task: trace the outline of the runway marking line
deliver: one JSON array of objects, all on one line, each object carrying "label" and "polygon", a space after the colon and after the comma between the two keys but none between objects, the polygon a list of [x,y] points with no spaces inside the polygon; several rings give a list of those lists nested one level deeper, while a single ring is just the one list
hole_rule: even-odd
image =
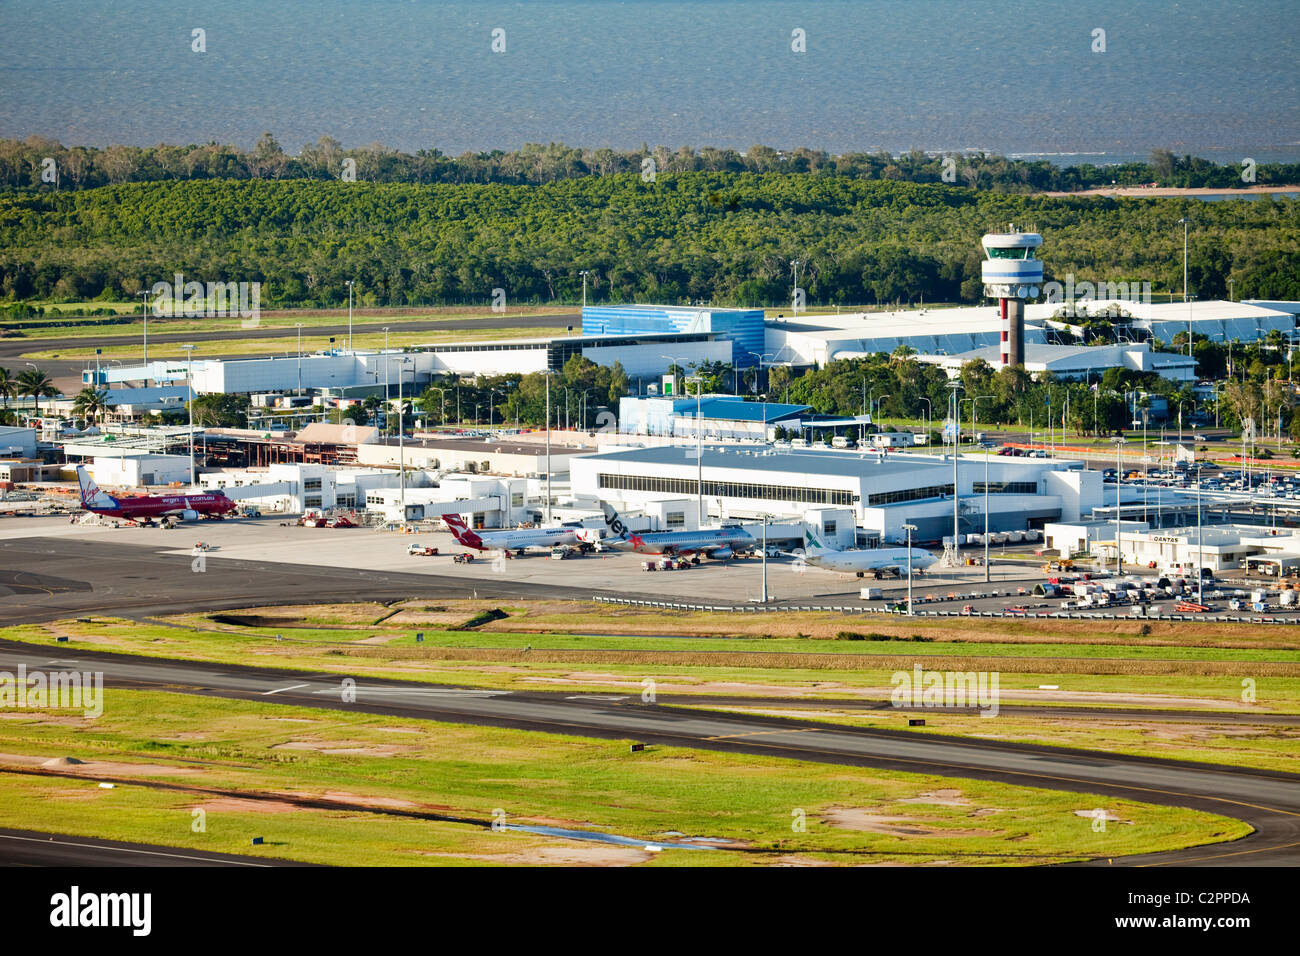
[{"label": "runway marking line", "polygon": [[263,696],[275,694],[310,686],[307,682],[306,683],[298,684],[263,692]]}]

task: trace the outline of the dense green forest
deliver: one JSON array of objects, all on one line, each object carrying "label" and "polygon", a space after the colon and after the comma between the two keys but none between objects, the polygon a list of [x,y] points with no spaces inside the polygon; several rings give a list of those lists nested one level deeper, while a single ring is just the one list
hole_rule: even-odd
[{"label": "dense green forest", "polygon": [[80,189],[131,182],[220,179],[353,179],[366,182],[543,184],[564,179],[632,173],[743,172],[779,172],[928,183],[948,182],[1006,192],[1069,191],[1109,185],[1238,188],[1250,182],[1287,185],[1300,183],[1300,164],[1226,165],[1157,148],[1147,162],[1060,167],[1046,161],[1019,160],[986,153],[933,154],[917,150],[895,156],[887,152],[833,154],[804,147],[783,151],[759,144],[746,150],[660,146],[629,151],[577,148],[560,143],[528,144],[517,150],[467,153],[452,158],[433,148],[409,154],[375,144],[350,149],[328,136],[303,147],[297,155],[287,154],[271,134],[266,132],[251,151],[216,143],[186,145],[71,147],[40,137],[0,140],[0,186]]},{"label": "dense green forest", "polygon": [[347,301],[346,279],[355,279],[363,305],[488,304],[494,288],[504,288],[508,305],[577,300],[581,289],[580,269],[590,272],[589,301],[646,301],[757,305],[789,302],[794,259],[810,305],[980,300],[980,234],[1012,223],[1043,232],[1047,277],[1150,282],[1156,293],[1182,289],[1182,216],[1191,217],[1190,290],[1197,298],[1232,297],[1300,299],[1300,201],[1274,198],[1212,203],[1188,199],[1055,198],[999,193],[953,185],[879,181],[810,173],[689,172],[660,174],[651,182],[632,172],[564,179],[542,185],[377,183],[302,180],[228,179],[123,184],[83,190],[12,190],[0,193],[0,300],[121,300],[178,272],[198,282],[261,281],[262,307],[337,306]]}]

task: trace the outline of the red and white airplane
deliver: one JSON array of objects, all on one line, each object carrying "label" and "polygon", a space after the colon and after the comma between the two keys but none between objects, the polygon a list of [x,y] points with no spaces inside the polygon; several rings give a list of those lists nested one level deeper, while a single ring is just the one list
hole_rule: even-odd
[{"label": "red and white airplane", "polygon": [[220,516],[235,509],[238,504],[221,493],[195,495],[135,496],[116,498],[100,489],[88,475],[83,466],[77,466],[81,504],[87,511],[106,517],[147,524],[153,519],[161,521],[196,520],[202,516]]},{"label": "red and white airplane", "polygon": [[522,551],[529,548],[548,549],[563,545],[572,545],[579,542],[578,533],[584,529],[576,527],[557,527],[542,529],[524,529],[489,532],[477,532],[469,529],[460,514],[443,514],[442,518],[460,545],[480,551],[500,550],[511,551]]}]

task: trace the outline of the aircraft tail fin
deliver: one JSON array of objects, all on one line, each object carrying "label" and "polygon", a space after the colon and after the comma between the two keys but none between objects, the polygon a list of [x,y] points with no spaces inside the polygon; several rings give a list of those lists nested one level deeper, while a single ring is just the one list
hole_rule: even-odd
[{"label": "aircraft tail fin", "polygon": [[810,526],[806,524],[804,526],[805,548],[805,552],[809,554],[818,554],[826,552],[828,550],[822,542],[819,533]]},{"label": "aircraft tail fin", "polygon": [[618,513],[609,503],[602,500],[601,503],[605,518],[606,525],[612,534],[619,538],[624,540],[628,539],[629,535],[628,529],[619,516]]},{"label": "aircraft tail fin", "polygon": [[83,507],[111,509],[119,507],[117,500],[105,492],[101,490],[85,470],[84,466],[78,465],[76,469],[78,480],[81,503]]},{"label": "aircraft tail fin", "polygon": [[482,540],[477,534],[468,528],[460,514],[445,514],[441,516],[448,527],[456,541],[463,546],[479,549],[483,548]]}]

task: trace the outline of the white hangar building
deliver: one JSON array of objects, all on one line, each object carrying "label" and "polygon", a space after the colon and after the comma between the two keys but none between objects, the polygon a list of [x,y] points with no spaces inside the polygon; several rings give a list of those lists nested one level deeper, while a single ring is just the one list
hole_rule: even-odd
[{"label": "white hangar building", "polygon": [[[216,394],[278,392],[310,389],[388,386],[395,397],[400,384],[409,395],[413,388],[419,392],[433,377],[526,374],[560,370],[572,355],[581,355],[599,366],[621,364],[629,377],[658,379],[668,364],[667,353],[689,364],[732,361],[732,343],[711,332],[607,336],[578,336],[434,344],[409,350],[351,351],[342,350],[241,359],[194,359],[192,366],[195,392]],[[101,384],[142,381],[185,384],[192,365],[184,360],[168,360],[145,365],[101,367],[98,373]],[[88,370],[82,374],[85,384],[94,382],[96,371]]]},{"label": "white hangar building", "polygon": [[[568,466],[574,499],[604,499],[633,511],[663,500],[696,501],[702,479],[705,510],[710,517],[732,519],[800,517],[813,509],[847,509],[875,543],[902,541],[905,523],[917,526],[914,541],[936,543],[952,533],[954,468],[952,457],[863,453],[848,451],[749,449],[711,445],[704,447],[700,459],[693,444],[603,450],[597,454],[572,458]],[[1041,528],[1049,522],[1077,521],[1103,503],[1101,472],[1085,470],[1081,461],[987,457],[990,532]],[[958,465],[960,535],[984,531],[985,456],[961,456]]]},{"label": "white hangar building", "polygon": [[[1002,323],[997,305],[802,316],[767,321],[765,350],[776,364],[820,367],[833,360],[860,358],[906,346],[923,355],[955,357],[967,361],[998,353]],[[1125,300],[1087,301],[1087,309],[1094,314],[1109,306],[1117,306],[1130,314],[1132,331],[1167,342],[1190,326],[1194,334],[1220,342],[1261,340],[1274,330],[1289,339],[1296,333],[1297,307],[1294,303],[1200,302],[1149,303]],[[1064,357],[1070,365],[1080,360],[1058,350],[1077,347],[1068,318],[1054,318],[1062,303],[1028,303],[1025,307],[1024,337],[1027,349],[1041,363]],[[1115,345],[1089,347],[1113,350],[1097,355],[1098,368],[1144,362],[1146,368],[1182,379],[1179,364],[1128,339],[1121,324]],[[1147,357],[1127,355],[1132,351],[1147,351]]]}]

